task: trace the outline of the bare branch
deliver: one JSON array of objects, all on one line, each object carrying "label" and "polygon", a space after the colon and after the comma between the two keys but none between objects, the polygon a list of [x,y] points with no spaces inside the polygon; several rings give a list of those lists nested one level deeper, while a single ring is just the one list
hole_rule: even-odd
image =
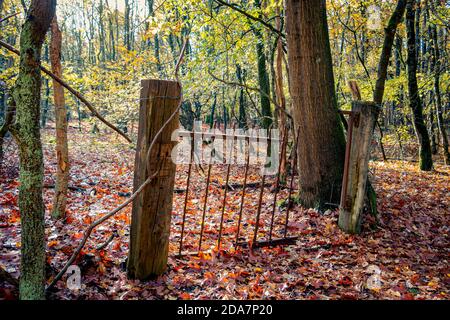
[{"label": "bare branch", "polygon": [[242,14],[248,18],[252,20],[260,23],[267,28],[272,31],[284,38],[285,38],[285,34],[282,33],[282,31],[277,29],[270,24],[265,21],[246,12],[246,11],[239,8],[235,5],[226,2],[221,0],[213,0],[216,2],[220,4],[230,8]]},{"label": "bare branch", "polygon": [[5,21],[10,19],[11,18],[20,14],[20,12],[17,12],[12,14],[8,16],[7,16],[4,18],[0,18],[0,23],[4,22]]},{"label": "bare branch", "polygon": [[[133,141],[123,132],[104,118],[95,108],[90,102],[86,100],[82,94],[74,89],[63,80],[54,74],[49,70],[41,65],[40,68],[42,71],[64,87],[82,102],[92,113],[94,115],[102,122],[120,135],[124,138],[130,143]],[[15,48],[4,41],[0,40],[0,46],[1,46],[16,54],[20,56],[20,52]]]}]

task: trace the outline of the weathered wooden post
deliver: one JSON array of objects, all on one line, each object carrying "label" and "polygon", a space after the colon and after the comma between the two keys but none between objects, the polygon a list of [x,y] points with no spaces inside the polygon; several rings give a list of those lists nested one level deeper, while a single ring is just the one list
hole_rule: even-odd
[{"label": "weathered wooden post", "polygon": [[151,143],[158,132],[176,110],[181,98],[181,88],[177,81],[143,80],[141,84],[141,95],[138,136],[137,148],[135,161],[134,190],[138,189],[147,178],[157,172],[157,176],[151,182],[133,202],[130,238],[130,247],[127,268],[129,277],[143,280],[160,275],[166,270],[168,255],[169,239],[174,183],[176,167],[171,158],[171,153],[176,142],[171,140],[172,132],[178,128],[179,118],[177,114],[163,130],[161,134],[157,139],[150,153],[149,163],[147,163],[147,154]]},{"label": "weathered wooden post", "polygon": [[[352,104],[352,118],[349,122],[349,129],[348,142],[350,147],[348,156],[346,159],[342,189],[339,219],[339,225],[342,230],[349,233],[360,233],[360,228],[361,214],[363,209],[366,192],[366,188],[368,172],[368,165],[373,132],[380,109],[378,105],[372,102],[353,101]],[[353,131],[350,127],[353,126]]]}]

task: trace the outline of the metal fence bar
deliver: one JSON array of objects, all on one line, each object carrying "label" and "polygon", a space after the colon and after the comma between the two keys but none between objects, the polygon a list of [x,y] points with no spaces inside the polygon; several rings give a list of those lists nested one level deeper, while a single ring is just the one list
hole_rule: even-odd
[{"label": "metal fence bar", "polygon": [[[223,201],[222,206],[222,210],[220,223],[218,241],[218,250],[220,250],[221,241],[222,235],[223,222],[225,210],[228,187],[230,175],[231,165],[235,139],[233,134],[232,139],[231,148],[231,152],[229,162],[227,165],[227,170],[225,187]],[[234,133],[234,129],[233,127],[233,131]]]},{"label": "metal fence bar", "polygon": [[[266,174],[265,165],[264,166],[262,180],[260,193],[258,202],[258,206],[255,224],[255,226],[253,238],[253,245],[257,240],[257,236],[259,228],[259,224],[262,207],[262,203],[264,192],[265,182],[266,178]],[[272,141],[271,140],[271,133],[269,130],[268,137],[268,150],[269,148],[270,150]]]},{"label": "metal fence bar", "polygon": [[280,178],[281,160],[279,164],[278,170],[275,188],[275,192],[273,204],[271,220],[269,234],[269,241],[272,241],[273,228],[275,212],[276,212],[276,206],[277,198],[279,191],[280,182]]},{"label": "metal fence bar", "polygon": [[187,182],[185,198],[184,203],[183,215],[182,220],[182,224],[180,241],[179,250],[179,256],[182,253],[183,241],[185,225],[186,215],[187,205],[189,196],[190,180],[191,180],[192,166],[194,159],[194,143],[192,138],[191,141],[191,158],[189,163],[188,172]]},{"label": "metal fence bar", "polygon": [[237,229],[236,235],[235,246],[237,245],[239,240],[240,230],[242,219],[242,215],[244,202],[245,198],[247,183],[249,166],[250,158],[250,150],[249,141],[250,141],[248,137],[246,137],[247,146],[248,146],[246,161],[243,186],[242,192],[241,203],[239,213]]},{"label": "metal fence bar", "polygon": [[212,146],[211,155],[211,156],[208,167],[207,180],[205,195],[205,199],[204,201],[202,219],[200,236],[198,250],[199,254],[201,252],[201,248],[203,237],[205,219],[206,213],[206,209],[209,192],[210,178],[211,174],[212,162],[212,158],[214,154],[214,149]]},{"label": "metal fence bar", "polygon": [[285,224],[284,229],[284,238],[288,237],[287,236],[287,230],[288,226],[290,209],[291,205],[292,197],[293,183],[295,176],[295,171],[297,164],[297,150],[299,139],[299,134],[300,130],[298,130],[295,144],[294,145],[294,155],[292,167],[292,173],[289,190],[288,201],[286,212]]}]

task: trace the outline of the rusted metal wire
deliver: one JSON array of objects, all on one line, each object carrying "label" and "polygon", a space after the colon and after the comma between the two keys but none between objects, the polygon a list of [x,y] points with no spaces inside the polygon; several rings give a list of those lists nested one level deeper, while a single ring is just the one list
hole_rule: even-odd
[{"label": "rusted metal wire", "polygon": [[299,139],[300,133],[299,135],[300,129],[300,127],[297,132],[296,143],[295,141],[294,148],[294,154],[292,168],[292,173],[290,183],[288,199],[285,221],[284,232],[284,238],[288,237],[287,236],[287,232],[289,219],[290,208],[291,206],[292,196],[293,184],[295,176],[295,171],[297,164],[297,156],[298,152],[297,151]]},{"label": "rusted metal wire", "polygon": [[269,235],[269,241],[272,241],[273,228],[274,220],[276,209],[277,196],[278,196],[280,184],[280,175],[281,165],[281,161],[280,161],[278,169],[275,187],[275,193],[273,203],[272,213],[270,226]]},{"label": "rusted metal wire", "polygon": [[[255,226],[253,238],[253,243],[257,243],[257,236],[259,228],[259,224],[262,207],[262,203],[264,192],[265,183],[266,177],[266,168],[264,164],[260,193],[258,203],[257,215],[256,216]],[[271,133],[269,130],[268,137],[268,148],[271,148]]]},{"label": "rusted metal wire", "polygon": [[256,243],[257,239],[257,235],[259,228],[259,223],[262,207],[262,201],[264,192],[264,188],[266,176],[267,175],[263,174],[260,192],[258,204],[257,214],[256,217],[254,233],[253,238],[253,243]]},{"label": "rusted metal wire", "polygon": [[[201,252],[201,248],[203,237],[204,228],[206,212],[207,200],[208,200],[209,190],[210,181],[212,165],[212,159],[214,155],[214,145],[212,145],[211,154],[210,160],[208,166],[207,181],[205,194],[205,198],[203,208],[200,236],[198,250],[199,254]],[[212,138],[212,143],[214,142],[214,138]]]},{"label": "rusted metal wire", "polygon": [[182,252],[185,224],[187,207],[189,195],[190,181],[191,180],[192,166],[194,159],[194,139],[191,139],[191,158],[189,163],[188,172],[187,182],[185,198],[184,205],[182,221],[181,233],[179,249],[179,254],[180,256]]},{"label": "rusted metal wire", "polygon": [[250,159],[249,141],[250,141],[248,137],[246,137],[246,140],[248,148],[247,152],[245,169],[243,187],[242,192],[241,203],[239,213],[237,228],[235,244],[236,246],[239,240],[240,230],[242,219],[242,215],[245,198],[246,192],[247,183],[249,167]]},{"label": "rusted metal wire", "polygon": [[[227,191],[228,191],[229,186],[229,182],[231,167],[232,158],[234,146],[234,140],[235,142],[234,134],[232,137],[231,148],[230,152],[231,152],[229,159],[229,163],[227,165],[227,170],[225,187],[223,200],[222,207],[222,211],[221,215],[219,231],[218,242],[218,250],[220,250],[221,241],[222,235],[223,222],[226,204]],[[235,128],[233,126],[233,133]]]}]

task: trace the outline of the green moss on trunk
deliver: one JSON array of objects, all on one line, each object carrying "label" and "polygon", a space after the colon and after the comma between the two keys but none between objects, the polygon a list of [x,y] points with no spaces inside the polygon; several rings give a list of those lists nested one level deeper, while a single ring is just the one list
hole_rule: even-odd
[{"label": "green moss on trunk", "polygon": [[39,121],[40,117],[40,93],[41,87],[40,62],[42,45],[55,10],[55,1],[49,0],[34,0],[31,4],[28,16],[22,28],[20,44],[20,66],[19,73],[13,93],[14,99],[17,105],[16,122],[12,130],[19,146],[20,168],[19,207],[21,214],[22,239],[21,254],[20,299],[27,300],[40,300],[45,298],[44,290],[45,280],[45,237],[43,191],[43,177],[44,171],[42,146],[41,142]]}]

